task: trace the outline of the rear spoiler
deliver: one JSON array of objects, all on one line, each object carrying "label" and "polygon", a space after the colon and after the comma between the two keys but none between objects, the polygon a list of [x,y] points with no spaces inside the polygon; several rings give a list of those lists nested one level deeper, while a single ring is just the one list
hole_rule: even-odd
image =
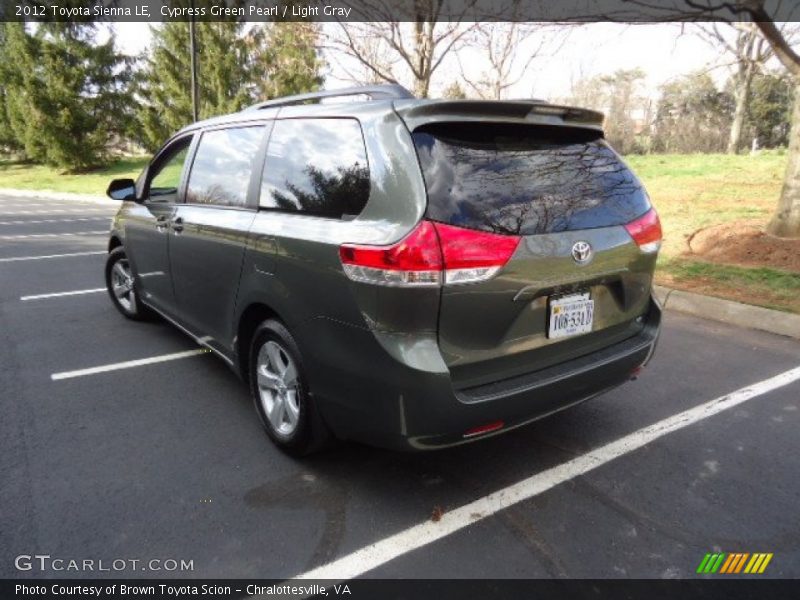
[{"label": "rear spoiler", "polygon": [[488,122],[530,124],[575,127],[594,130],[601,133],[604,117],[603,113],[588,109],[550,104],[542,101],[532,100],[501,101],[463,100],[396,100],[394,104],[395,111],[405,122],[411,132],[425,124],[451,122]]}]

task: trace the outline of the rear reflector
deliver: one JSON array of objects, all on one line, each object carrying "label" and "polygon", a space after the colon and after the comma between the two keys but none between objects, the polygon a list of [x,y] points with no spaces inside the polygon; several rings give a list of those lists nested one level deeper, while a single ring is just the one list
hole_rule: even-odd
[{"label": "rear reflector", "polygon": [[647,213],[624,226],[633,239],[637,244],[642,252],[649,253],[655,252],[659,250],[662,238],[662,231],[660,221],[655,209],[651,208]]},{"label": "rear reflector", "polygon": [[456,227],[422,220],[404,239],[390,246],[374,246],[345,244],[340,247],[340,258],[346,275],[352,280],[382,285],[407,286],[433,286],[476,282],[490,279],[507,263],[519,244],[520,237],[495,234]]},{"label": "rear reflector", "polygon": [[504,421],[497,421],[490,423],[484,425],[467,430],[463,435],[464,438],[468,438],[489,433],[495,431],[502,429],[504,426]]}]

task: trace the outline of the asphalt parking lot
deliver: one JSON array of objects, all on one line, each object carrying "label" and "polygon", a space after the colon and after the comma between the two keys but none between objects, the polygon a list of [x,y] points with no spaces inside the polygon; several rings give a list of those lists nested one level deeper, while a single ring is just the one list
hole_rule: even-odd
[{"label": "asphalt parking lot", "polygon": [[[637,381],[578,407],[501,436],[449,450],[418,454],[401,454],[349,444],[299,462],[276,451],[261,431],[245,385],[215,356],[205,353],[135,367],[123,363],[196,349],[192,340],[165,323],[131,323],[118,314],[102,289],[108,225],[114,205],[0,197],[0,373],[2,409],[0,420],[0,577],[122,577],[281,578],[322,573],[330,562],[366,577],[435,578],[634,578],[692,577],[706,552],[774,553],[764,577],[800,577],[800,378],[762,391],[713,414],[702,411],[713,400],[800,367],[800,342],[667,312],[658,355]],[[134,568],[112,573],[18,571],[15,556],[41,554],[67,559],[192,560],[193,572],[142,572]],[[673,420],[674,430],[649,442],[622,448],[616,455],[585,470],[569,465],[615,441],[643,439],[639,432],[685,412],[693,418]],[[488,497],[481,510],[443,536],[435,530],[453,523],[460,507]],[[503,491],[531,479],[521,497],[503,496]],[[119,363],[122,368],[89,374],[80,371]],[[558,481],[545,485],[549,473],[558,473]],[[406,531],[397,542],[384,540]],[[381,554],[386,547],[403,549]]]}]

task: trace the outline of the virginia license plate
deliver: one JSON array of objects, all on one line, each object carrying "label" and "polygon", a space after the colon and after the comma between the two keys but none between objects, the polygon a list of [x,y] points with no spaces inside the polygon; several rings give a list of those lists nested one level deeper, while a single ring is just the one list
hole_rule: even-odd
[{"label": "virginia license plate", "polygon": [[548,338],[562,338],[591,332],[593,323],[594,303],[588,292],[566,296],[551,300],[550,307],[548,333]]}]

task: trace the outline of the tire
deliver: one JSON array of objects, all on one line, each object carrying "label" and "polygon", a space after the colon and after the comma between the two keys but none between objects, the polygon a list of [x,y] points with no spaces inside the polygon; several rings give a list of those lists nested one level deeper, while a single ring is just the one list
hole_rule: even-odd
[{"label": "tire", "polygon": [[317,409],[313,396],[309,392],[300,351],[294,339],[284,325],[276,320],[270,319],[263,322],[254,332],[250,350],[249,375],[251,392],[256,411],[267,434],[274,444],[291,456],[303,456],[319,450],[328,444],[331,436]]},{"label": "tire", "polygon": [[113,304],[122,315],[129,319],[138,321],[151,319],[154,313],[140,302],[138,292],[135,287],[134,280],[124,248],[120,246],[112,250],[108,256],[105,267],[105,275],[106,287]]}]

